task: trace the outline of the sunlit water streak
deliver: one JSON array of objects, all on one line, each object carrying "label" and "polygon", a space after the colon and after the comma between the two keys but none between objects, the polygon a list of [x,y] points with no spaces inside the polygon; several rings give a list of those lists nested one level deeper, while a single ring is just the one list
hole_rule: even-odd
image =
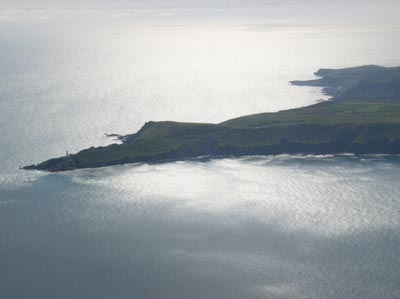
[{"label": "sunlit water streak", "polygon": [[217,122],[243,114],[284,109],[310,104],[323,97],[319,89],[288,86],[288,80],[313,78],[312,72],[321,67],[342,67],[370,63],[400,66],[398,28],[345,27],[259,23],[238,25],[192,24],[178,21],[167,26],[139,22],[135,16],[95,12],[3,11],[0,17],[0,129],[0,298],[328,298],[397,298],[400,294],[400,229],[400,157],[370,156],[287,156],[191,161],[151,165],[129,165],[56,174],[19,171],[18,166],[39,161],[90,146],[109,144],[104,132],[131,133],[148,120],[172,120]]},{"label": "sunlit water streak", "polygon": [[[9,284],[0,291],[5,297],[20,296],[25,290],[42,298],[61,298],[80,297],[107,298],[112,295],[121,298],[141,297],[148,298],[244,298],[339,298],[378,298],[385,294],[392,299],[398,291],[399,263],[400,190],[399,157],[302,157],[279,156],[213,160],[208,162],[181,162],[153,165],[130,165],[41,176],[16,190],[3,190],[0,194],[9,200],[2,201],[0,212],[3,266],[0,277]],[[15,289],[9,283],[24,286]]]}]

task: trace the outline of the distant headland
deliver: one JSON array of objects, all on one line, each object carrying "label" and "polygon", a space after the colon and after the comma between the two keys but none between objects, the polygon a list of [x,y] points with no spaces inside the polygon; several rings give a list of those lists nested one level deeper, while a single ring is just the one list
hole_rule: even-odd
[{"label": "distant headland", "polygon": [[400,67],[385,67],[370,65],[341,69],[320,69],[315,73],[319,78],[307,81],[292,81],[291,84],[299,86],[318,86],[333,99],[305,107],[272,113],[262,113],[235,118],[218,124],[196,123],[184,123],[168,121],[156,122],[148,122],[136,133],[118,137],[123,143],[100,147],[94,147],[58,158],[48,160],[36,165],[25,166],[24,169],[55,172],[141,162],[153,163],[165,161],[190,159],[205,156],[212,158],[252,155],[301,154],[336,154],[343,153],[366,154],[400,154]]}]

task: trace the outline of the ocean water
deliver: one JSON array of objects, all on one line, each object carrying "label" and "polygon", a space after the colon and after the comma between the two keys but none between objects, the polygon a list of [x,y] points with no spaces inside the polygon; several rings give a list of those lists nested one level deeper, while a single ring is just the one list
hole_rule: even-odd
[{"label": "ocean water", "polygon": [[313,72],[322,67],[345,67],[365,64],[400,65],[400,28],[393,25],[376,26],[320,23],[260,22],[205,22],[183,19],[163,20],[168,16],[160,15],[154,19],[132,10],[0,10],[0,298],[329,298],[400,298],[400,158],[387,156],[286,156],[178,162],[154,165],[140,164],[55,174],[21,171],[17,166],[35,163],[94,145],[105,145],[111,142],[103,133],[132,133],[148,120],[165,120],[217,122],[241,115],[266,111],[275,111],[312,104],[325,96],[316,88],[290,86],[287,81],[313,78]]}]

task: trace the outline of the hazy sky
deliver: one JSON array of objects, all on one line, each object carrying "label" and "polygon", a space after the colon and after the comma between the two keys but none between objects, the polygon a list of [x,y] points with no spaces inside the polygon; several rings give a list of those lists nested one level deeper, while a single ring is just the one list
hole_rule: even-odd
[{"label": "hazy sky", "polygon": [[67,6],[71,7],[76,6],[120,6],[143,7],[172,7],[176,8],[187,7],[256,7],[268,5],[284,5],[288,4],[299,5],[327,5],[334,6],[344,4],[349,5],[357,5],[358,7],[368,5],[376,5],[380,7],[391,6],[395,5],[400,6],[399,1],[397,0],[316,0],[200,0],[118,0],[1,0],[0,5],[12,7],[21,6]]},{"label": "hazy sky", "polygon": [[219,18],[230,17],[245,19],[269,19],[273,18],[305,20],[322,20],[327,22],[340,24],[342,20],[351,22],[361,20],[366,20],[365,24],[374,25],[378,25],[384,23],[400,25],[398,14],[400,10],[400,0],[200,0],[81,0],[0,0],[0,9],[9,8],[124,8],[154,10],[180,10],[180,13],[190,11],[189,18],[194,16]]}]

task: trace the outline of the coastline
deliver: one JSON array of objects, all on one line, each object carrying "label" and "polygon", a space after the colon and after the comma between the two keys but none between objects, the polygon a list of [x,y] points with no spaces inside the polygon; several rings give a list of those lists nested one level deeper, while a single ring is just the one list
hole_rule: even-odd
[{"label": "coastline", "polygon": [[117,134],[109,134],[105,136],[117,138],[122,143],[96,148],[90,148],[68,156],[48,160],[36,165],[24,166],[26,170],[43,170],[52,172],[65,171],[83,168],[93,168],[132,163],[161,163],[205,157],[212,159],[261,155],[299,154],[304,155],[324,155],[349,153],[356,154],[386,154],[393,155],[400,154],[400,68],[388,68],[370,65],[339,70],[322,69],[314,73],[320,78],[306,81],[291,81],[290,84],[298,86],[320,86],[332,98],[309,106],[272,113],[263,113],[239,117],[217,124],[183,123],[167,121],[159,122],[147,122],[138,132],[122,136]]}]

